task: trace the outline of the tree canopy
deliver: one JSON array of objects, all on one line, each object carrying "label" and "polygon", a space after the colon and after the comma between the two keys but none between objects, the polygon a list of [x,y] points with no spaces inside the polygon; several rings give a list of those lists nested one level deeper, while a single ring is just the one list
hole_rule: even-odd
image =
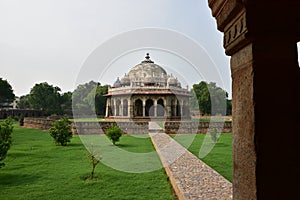
[{"label": "tree canopy", "polygon": [[108,89],[108,85],[106,85],[102,86],[99,82],[90,81],[89,83],[82,84],[77,86],[73,93],[73,99],[72,97],[73,103],[73,108],[80,110],[81,113],[86,114],[96,113],[98,115],[104,116],[105,114],[106,102],[106,98],[102,96],[107,93]]},{"label": "tree canopy", "polygon": [[216,83],[212,82],[208,83],[204,81],[202,81],[198,84],[194,84],[192,89],[191,92],[192,92],[191,105],[192,109],[194,109],[198,107],[202,113],[210,115],[214,115],[219,114],[224,115],[226,114],[227,104],[228,104],[232,103],[227,103],[228,99],[228,93],[220,87],[217,86]]},{"label": "tree canopy", "polygon": [[24,96],[20,98],[20,108],[27,108],[29,105],[29,108],[40,110],[44,111],[46,115],[57,114],[64,114],[66,110],[71,110],[71,99],[72,93],[68,92],[63,94],[59,93],[62,91],[61,90],[60,88],[56,86],[50,85],[46,82],[42,82],[44,83],[39,83],[34,86],[31,90],[29,95]]},{"label": "tree canopy", "polygon": [[14,93],[13,92],[12,86],[9,84],[7,80],[2,80],[4,79],[0,78],[0,108],[3,107],[7,106],[7,104],[9,104],[14,101],[15,97]]}]

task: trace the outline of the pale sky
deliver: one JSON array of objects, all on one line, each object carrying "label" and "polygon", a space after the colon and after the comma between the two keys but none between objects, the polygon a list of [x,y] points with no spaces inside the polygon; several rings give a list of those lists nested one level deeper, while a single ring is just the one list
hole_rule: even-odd
[{"label": "pale sky", "polygon": [[[199,77],[206,81],[214,81],[231,94],[231,82],[229,62],[229,57],[225,56],[223,45],[223,34],[217,31],[215,19],[211,15],[211,11],[206,0],[98,0],[0,0],[0,77],[8,80],[17,96],[28,94],[35,83],[45,82],[61,88],[63,92],[74,90],[76,81],[83,66],[95,50],[104,43],[111,40],[122,33],[138,29],[149,28],[156,28],[175,31],[186,36],[199,44],[215,65],[222,78],[221,82],[204,77]],[[187,68],[178,66],[184,66],[184,61],[171,55],[172,49],[167,49],[169,53],[154,50],[150,50],[151,58],[158,64],[166,68],[168,73],[173,73],[185,84],[198,83],[203,80],[193,77],[194,73]],[[144,59],[145,51],[141,45],[141,50],[121,55],[119,59],[111,61],[111,70],[98,79],[103,84],[112,84],[116,77],[122,76],[134,66]],[[120,47],[125,48],[124,44],[129,41],[119,41]],[[106,51],[115,51],[107,47]],[[151,41],[155,37],[147,37]]]}]

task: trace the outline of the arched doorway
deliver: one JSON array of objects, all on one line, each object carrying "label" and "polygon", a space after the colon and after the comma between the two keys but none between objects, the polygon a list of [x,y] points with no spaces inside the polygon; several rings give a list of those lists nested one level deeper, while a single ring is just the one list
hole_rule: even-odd
[{"label": "arched doorway", "polygon": [[165,110],[164,103],[163,99],[159,99],[157,102],[157,116],[164,116],[165,114]]},{"label": "arched doorway", "polygon": [[114,100],[111,100],[111,104],[109,112],[110,112],[109,116],[114,116],[115,114],[114,106],[115,108],[114,104]]},{"label": "arched doorway", "polygon": [[120,116],[120,115],[121,111],[120,113],[121,106],[121,102],[122,101],[118,100],[116,102],[116,116]]},{"label": "arched doorway", "polygon": [[180,104],[179,100],[177,100],[176,111],[177,116],[181,116],[181,111]]},{"label": "arched doorway", "polygon": [[123,116],[128,116],[128,103],[127,99],[124,99],[123,102]]},{"label": "arched doorway", "polygon": [[142,100],[138,99],[135,101],[134,108],[134,115],[137,116],[143,116],[143,105]]},{"label": "arched doorway", "polygon": [[146,102],[145,111],[145,116],[154,116],[154,108],[153,104],[154,104],[152,99],[148,99]]},{"label": "arched doorway", "polygon": [[171,115],[172,117],[176,116],[175,110],[176,108],[175,104],[175,100],[172,100],[171,103]]}]

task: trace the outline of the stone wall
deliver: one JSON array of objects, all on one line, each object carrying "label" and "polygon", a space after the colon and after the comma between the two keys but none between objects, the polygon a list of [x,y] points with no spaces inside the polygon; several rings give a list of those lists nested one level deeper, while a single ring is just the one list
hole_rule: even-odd
[{"label": "stone wall", "polygon": [[75,122],[72,127],[73,127],[73,133],[76,134],[102,134],[106,133],[107,129],[114,125],[118,125],[122,130],[123,134],[148,134],[148,131],[149,127],[148,122]]},{"label": "stone wall", "polygon": [[37,118],[25,117],[24,120],[24,127],[31,128],[32,128],[43,130],[47,130],[51,128],[49,127],[51,127],[54,120],[53,119],[41,118]]},{"label": "stone wall", "polygon": [[[72,123],[72,130],[74,134],[104,134],[108,128],[114,125],[118,125],[122,130],[124,134],[148,134],[149,130],[149,126],[148,122],[128,122],[122,121],[118,122],[112,121],[105,121],[103,122],[78,122]],[[223,122],[225,123],[217,122],[204,122],[178,121],[166,121],[164,127],[164,132],[168,134],[191,134],[189,133],[198,134],[206,134],[209,129],[215,128],[223,133],[231,133],[232,129],[231,122]],[[24,126],[30,128],[34,128],[42,130],[48,130],[52,124],[55,119],[41,118],[24,118]]]},{"label": "stone wall", "polygon": [[178,121],[170,122],[172,121],[166,121],[164,127],[164,132],[168,134],[206,134],[208,131],[208,129],[216,128],[219,132],[224,133],[231,133],[232,131],[232,126],[231,122],[223,122],[225,123],[219,122],[202,122]]},{"label": "stone wall", "polygon": [[[148,122],[74,122],[76,123],[72,123],[72,130],[74,134],[104,134],[108,128],[114,125],[118,125],[122,130],[124,135],[125,134],[148,134]],[[51,128],[52,124],[55,119],[41,118],[31,118],[27,117],[29,118],[24,118],[24,127],[30,128],[34,128],[42,130],[47,130]]]},{"label": "stone wall", "polygon": [[39,117],[43,115],[43,112],[39,110],[22,109],[0,109],[0,119],[4,119],[8,117],[21,117],[23,115],[25,117]]}]

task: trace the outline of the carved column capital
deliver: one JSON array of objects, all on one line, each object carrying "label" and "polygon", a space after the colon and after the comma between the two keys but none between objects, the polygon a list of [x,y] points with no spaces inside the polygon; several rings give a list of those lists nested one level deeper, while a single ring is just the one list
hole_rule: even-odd
[{"label": "carved column capital", "polygon": [[227,55],[232,55],[241,48],[248,44],[250,42],[246,38],[247,31],[248,33],[245,7],[242,0],[209,0],[209,5],[212,11],[212,15],[216,18],[218,29],[224,33],[223,44]]}]

